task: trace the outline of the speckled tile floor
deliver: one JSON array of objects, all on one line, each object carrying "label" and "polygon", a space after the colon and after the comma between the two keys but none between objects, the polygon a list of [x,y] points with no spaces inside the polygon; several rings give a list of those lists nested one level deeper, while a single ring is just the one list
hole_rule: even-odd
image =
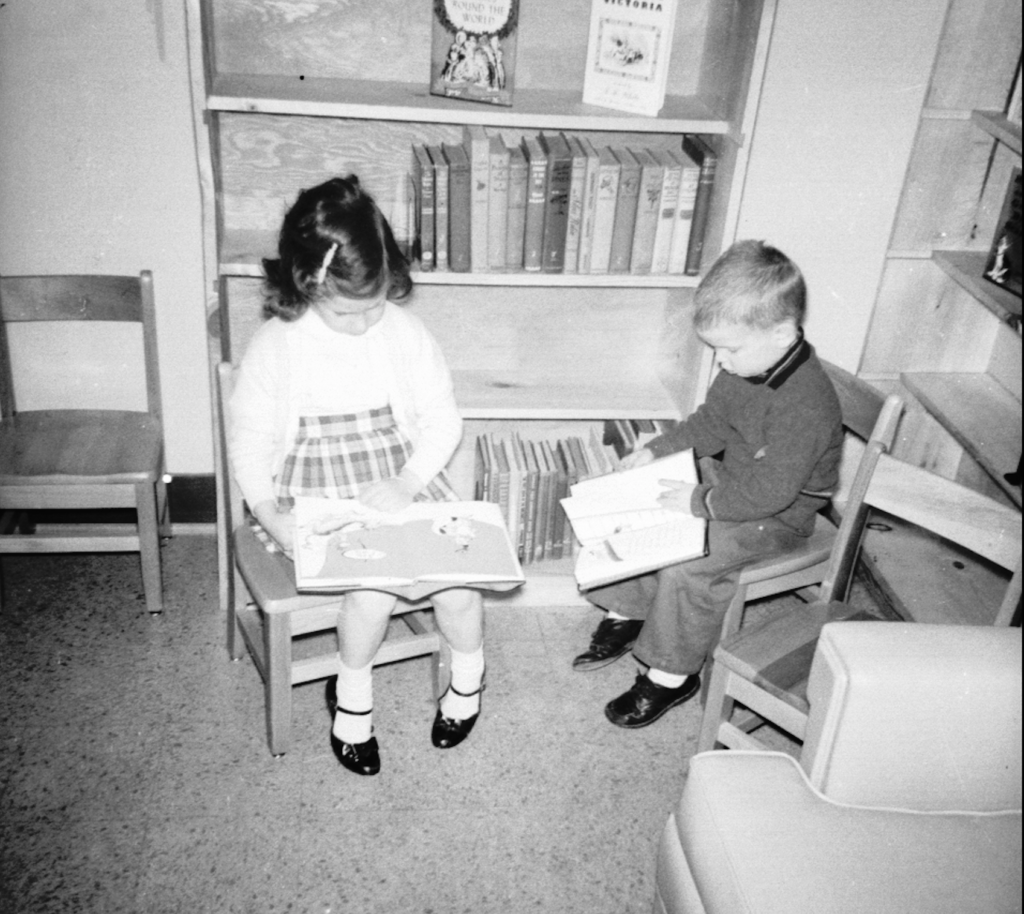
[{"label": "speckled tile floor", "polygon": [[165,546],[166,611],[157,618],[145,613],[135,558],[131,555],[3,557],[4,605],[0,618],[0,910],[3,914],[220,912],[320,914],[519,914],[632,914],[651,910],[656,844],[670,807],[679,795],[700,719],[697,702],[679,708],[651,727],[627,733],[605,722],[602,706],[631,683],[636,667],[629,659],[586,675],[573,673],[568,662],[585,644],[599,616],[588,608],[488,608],[488,682],[483,715],[470,740],[454,751],[441,753],[430,746],[431,705],[428,659],[417,659],[377,670],[375,722],[385,767],[377,778],[361,779],[339,768],[331,753],[320,683],[295,689],[295,746],[278,760],[266,748],[260,680],[250,661],[229,662],[217,599],[215,543],[211,536],[177,536]]}]

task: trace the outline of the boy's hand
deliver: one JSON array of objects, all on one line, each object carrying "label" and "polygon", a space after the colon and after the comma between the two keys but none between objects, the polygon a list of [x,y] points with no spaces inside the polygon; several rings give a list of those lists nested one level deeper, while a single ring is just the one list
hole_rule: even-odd
[{"label": "boy's hand", "polygon": [[646,448],[642,448],[625,455],[619,462],[618,470],[624,470],[642,466],[651,463],[655,458],[653,452]]},{"label": "boy's hand", "polygon": [[692,494],[696,485],[674,480],[659,480],[659,484],[666,487],[666,491],[659,496],[658,501],[662,507],[692,515],[691,504]]},{"label": "boy's hand", "polygon": [[258,504],[252,508],[253,515],[263,528],[288,556],[292,556],[294,541],[295,521],[294,514],[289,511],[283,512],[279,510],[276,501],[268,500]]}]

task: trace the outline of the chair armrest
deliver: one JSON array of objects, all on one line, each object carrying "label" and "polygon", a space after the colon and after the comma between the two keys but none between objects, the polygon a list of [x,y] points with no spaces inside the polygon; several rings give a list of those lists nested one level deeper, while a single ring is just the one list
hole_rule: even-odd
[{"label": "chair armrest", "polygon": [[882,622],[840,622],[825,624],[814,657],[808,687],[810,710],[801,763],[812,784],[831,799],[842,802],[932,810],[996,810],[1021,808],[1022,676],[1021,629],[1015,628]]}]

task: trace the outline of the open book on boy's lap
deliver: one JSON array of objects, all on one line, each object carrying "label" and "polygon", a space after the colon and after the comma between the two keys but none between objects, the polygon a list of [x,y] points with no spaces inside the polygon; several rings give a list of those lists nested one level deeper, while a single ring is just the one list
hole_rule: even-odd
[{"label": "open book on boy's lap", "polygon": [[484,502],[416,502],[399,512],[387,513],[373,510],[356,501],[320,498],[297,498],[295,507],[296,533],[294,552],[297,590],[304,591],[402,587],[436,583],[510,590],[524,581],[522,569],[514,551],[498,505]]},{"label": "open book on boy's lap", "polygon": [[563,508],[581,545],[574,571],[578,585],[584,590],[621,580],[704,555],[706,551],[706,520],[662,507],[657,498],[667,490],[659,481],[670,480],[696,484],[698,479],[693,453],[688,450],[652,461],[644,466],[585,480],[571,487],[569,497],[562,500]]}]

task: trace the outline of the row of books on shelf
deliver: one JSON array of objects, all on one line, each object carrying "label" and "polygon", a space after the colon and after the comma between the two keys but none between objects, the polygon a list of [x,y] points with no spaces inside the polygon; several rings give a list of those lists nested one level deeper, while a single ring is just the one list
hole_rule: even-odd
[{"label": "row of books on shelf", "polygon": [[671,274],[698,275],[717,165],[717,154],[701,136],[685,135],[679,149],[616,145],[595,146],[588,137],[562,133],[526,135],[518,145],[507,145],[502,136],[489,136],[481,125],[467,125],[462,144],[413,144],[410,180],[415,232],[414,254],[423,271]]},{"label": "row of books on shelf", "polygon": [[572,556],[579,547],[561,504],[569,496],[571,487],[583,480],[599,477],[616,470],[620,457],[665,431],[671,423],[667,420],[609,420],[601,433],[593,426],[588,436],[567,436],[553,441],[525,439],[513,431],[506,436],[488,433],[477,436],[475,447],[474,499],[498,504],[520,561],[526,563]]}]

